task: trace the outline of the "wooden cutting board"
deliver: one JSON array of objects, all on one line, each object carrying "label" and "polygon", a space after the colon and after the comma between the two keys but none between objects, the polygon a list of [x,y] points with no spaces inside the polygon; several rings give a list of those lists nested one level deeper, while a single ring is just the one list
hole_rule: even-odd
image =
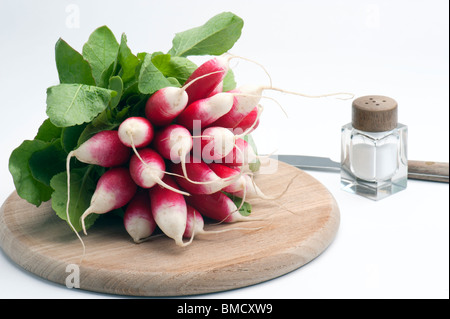
[{"label": "wooden cutting board", "polygon": [[57,217],[48,201],[37,208],[23,200],[14,191],[0,208],[0,244],[5,253],[15,262],[26,270],[51,281],[64,285],[77,283],[75,278],[79,274],[80,289],[112,294],[140,296],[177,296],[209,293],[233,289],[264,282],[297,269],[322,253],[334,239],[339,226],[340,217],[339,210],[334,198],[323,185],[305,172],[283,163],[274,161],[271,166],[278,166],[274,173],[261,174],[254,180],[266,195],[280,194],[292,178],[296,177],[286,193],[278,200],[255,199],[250,201],[253,206],[252,216],[268,218],[262,221],[241,222],[237,224],[206,225],[211,230],[238,227],[264,227],[258,230],[235,230],[218,234],[200,235],[188,247],[177,247],[169,237],[161,236],[140,244],[135,244],[126,232],[118,216],[101,217],[83,238],[86,246],[86,253],[81,263],[82,248],[81,243],[65,222]]}]

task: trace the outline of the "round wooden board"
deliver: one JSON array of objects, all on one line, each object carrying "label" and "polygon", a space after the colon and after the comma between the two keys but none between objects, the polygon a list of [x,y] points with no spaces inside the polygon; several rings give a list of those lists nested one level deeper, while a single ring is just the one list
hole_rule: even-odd
[{"label": "round wooden board", "polygon": [[139,296],[177,296],[210,293],[243,287],[267,281],[297,269],[322,253],[333,240],[339,227],[340,215],[336,201],[324,186],[308,174],[285,163],[274,161],[270,167],[278,167],[274,173],[257,175],[256,182],[266,195],[278,195],[295,175],[296,177],[286,193],[278,200],[251,199],[253,209],[252,216],[268,218],[267,220],[246,222],[235,224],[207,225],[207,230],[240,227],[264,227],[258,230],[235,230],[218,234],[198,235],[190,246],[182,247],[176,246],[174,241],[163,235],[136,245],[130,238],[118,217],[102,218],[83,237],[86,247],[86,253],[81,263],[82,248],[81,243],[65,222],[57,217],[48,201],[37,208],[23,200],[14,191],[0,209],[0,244],[5,253],[15,262],[26,270],[51,281],[65,285],[69,275],[74,275],[72,264],[79,268],[80,289],[112,294]]}]

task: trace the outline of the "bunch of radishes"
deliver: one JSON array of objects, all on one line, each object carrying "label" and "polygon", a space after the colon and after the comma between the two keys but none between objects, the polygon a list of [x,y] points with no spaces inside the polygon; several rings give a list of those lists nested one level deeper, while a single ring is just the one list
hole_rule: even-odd
[{"label": "bunch of radishes", "polygon": [[[124,120],[117,130],[107,130],[99,132],[69,154],[67,159],[68,171],[71,157],[75,157],[81,162],[109,168],[99,179],[89,207],[81,217],[81,224],[86,235],[85,219],[90,213],[103,214],[125,206],[124,226],[135,242],[140,242],[152,235],[157,227],[180,246],[188,245],[196,234],[204,232],[202,215],[220,222],[232,222],[246,220],[250,218],[239,213],[239,207],[228,195],[233,194],[242,198],[242,204],[246,196],[253,194],[263,196],[244,167],[258,158],[244,137],[257,127],[262,109],[259,102],[264,87],[246,86],[227,92],[222,92],[223,79],[228,71],[230,57],[219,56],[210,59],[195,70],[182,88],[165,87],[151,95],[145,106],[145,117],[130,117]],[[67,219],[70,224],[69,203],[67,203]],[[184,243],[183,238],[191,239]]]},{"label": "bunch of radishes", "polygon": [[[52,199],[52,208],[59,217],[66,220],[83,244],[79,231],[89,228],[98,215],[115,210],[123,214],[125,227],[135,241],[139,242],[152,235],[157,227],[179,245],[189,244],[196,234],[203,233],[203,215],[222,223],[257,219],[249,216],[251,205],[245,200],[253,195],[266,199],[272,199],[261,192],[253,181],[253,173],[257,171],[260,163],[250,133],[257,128],[263,108],[259,103],[264,90],[272,90],[309,97],[337,95],[342,93],[310,96],[273,87],[271,81],[268,86],[245,85],[237,88],[229,62],[233,58],[250,60],[227,53],[242,34],[243,20],[231,12],[223,12],[209,19],[205,24],[176,34],[172,41],[172,48],[165,54],[159,51],[134,55],[128,46],[125,33],[118,41],[106,25],[94,30],[80,53],[60,38],[55,45],[55,59],[60,84],[47,88],[47,118],[41,125],[34,139],[24,141],[10,154],[9,167],[18,195],[35,206]],[[195,55],[214,57],[198,67],[186,57]]]}]

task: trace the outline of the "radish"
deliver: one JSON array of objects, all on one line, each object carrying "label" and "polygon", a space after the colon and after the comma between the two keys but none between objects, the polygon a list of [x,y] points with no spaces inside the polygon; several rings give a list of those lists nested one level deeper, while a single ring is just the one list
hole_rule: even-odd
[{"label": "radish", "polygon": [[143,117],[130,117],[123,121],[120,125],[118,131],[119,138],[124,145],[130,147],[134,149],[148,146],[152,140],[154,135],[154,130],[152,125],[149,120]]},{"label": "radish", "polygon": [[194,127],[194,120],[199,120],[200,128],[205,127],[211,124],[230,111],[235,97],[231,94],[226,92],[213,95],[213,96],[198,100],[190,104],[180,113],[176,119],[177,124],[181,125],[192,131]]},{"label": "radish", "polygon": [[182,88],[172,87],[166,87],[159,90],[150,96],[146,103],[145,110],[146,117],[156,126],[164,126],[170,124],[184,109],[188,104],[188,94],[186,90],[192,85],[196,85],[197,81],[209,76],[214,77],[214,75],[222,71],[214,71],[209,73],[203,74],[194,80],[187,82]]},{"label": "radish", "polygon": [[98,181],[95,191],[91,199],[90,205],[81,216],[81,220],[83,231],[87,236],[84,219],[92,213],[103,214],[124,206],[133,198],[137,190],[137,186],[132,179],[127,168],[123,167],[117,167],[110,169],[103,174]]},{"label": "radish", "polygon": [[[199,148],[194,146],[194,151],[197,157],[198,155],[200,149],[202,159],[206,162],[210,162],[221,159],[230,153],[236,145],[236,140],[243,138],[246,135],[253,130],[254,126],[258,124],[259,118],[264,107],[259,106],[253,124],[251,125],[244,131],[240,129],[232,130],[224,127],[212,126],[208,127],[198,136],[194,135],[194,145],[199,145]],[[197,131],[196,127],[195,131]]]},{"label": "radish", "polygon": [[158,153],[164,158],[170,160],[175,163],[181,162],[191,150],[193,146],[193,141],[191,133],[184,127],[180,125],[176,124],[172,124],[167,126],[156,132],[153,142],[153,146]]},{"label": "radish", "polygon": [[261,64],[246,58],[230,54],[231,53],[225,53],[223,55],[211,58],[198,67],[191,75],[185,83],[189,83],[205,74],[212,72],[217,72],[216,75],[209,78],[197,82],[186,89],[189,99],[188,104],[189,104],[212,95],[214,91],[218,90],[222,91],[221,84],[229,69],[229,61],[234,58],[237,58],[249,61],[258,65],[263,68],[264,72],[270,77],[266,69]]},{"label": "radish", "polygon": [[163,126],[171,123],[186,106],[188,99],[186,92],[176,87],[165,87],[152,94],[146,103],[145,112],[146,117],[156,126]]},{"label": "radish", "polygon": [[235,145],[235,136],[232,131],[226,128],[222,127],[215,127],[209,127],[203,130],[202,134],[200,138],[201,144],[201,155],[203,160],[208,163],[212,162],[212,161],[221,159],[231,152]]},{"label": "radish", "polygon": [[[263,109],[260,105],[257,110],[257,113],[252,124],[243,132],[240,128],[236,129],[233,129],[233,132],[226,128],[214,126],[209,127],[203,130],[201,137],[201,147],[202,159],[207,162],[220,160],[232,152],[236,147],[238,145],[236,141],[241,140],[246,135],[253,130],[256,125],[258,124],[259,118]],[[240,150],[236,149],[236,153]]]},{"label": "radish", "polygon": [[166,175],[163,180],[165,185],[169,185],[171,189],[157,185],[149,190],[151,209],[155,222],[165,235],[175,240],[176,244],[179,246],[185,246],[190,244],[193,238],[193,236],[189,242],[183,243],[183,235],[185,231],[187,222],[187,208],[184,196],[177,192],[170,190],[179,188],[170,176]]},{"label": "radish", "polygon": [[146,118],[142,117],[130,117],[123,121],[119,127],[118,132],[119,138],[124,145],[132,148],[137,157],[142,160],[136,148],[144,147],[149,145],[153,138],[154,134],[153,126]]},{"label": "radish", "polygon": [[193,147],[193,141],[191,133],[187,129],[180,125],[176,124],[172,124],[155,133],[153,144],[154,148],[160,155],[176,164],[181,163],[181,170],[176,171],[184,176],[190,183],[199,184],[217,183],[215,180],[205,181],[195,181],[189,178],[186,169],[186,161],[188,154]]},{"label": "radish", "polygon": [[97,133],[78,147],[78,148],[72,151],[68,154],[67,161],[70,161],[71,157],[75,157],[80,161],[84,163],[98,165],[104,167],[110,167],[122,165],[130,159],[131,150],[122,143],[119,137],[118,131],[112,130],[105,130]]},{"label": "radish", "polygon": [[[213,172],[205,162],[190,159],[185,164],[186,179],[180,176],[176,176],[175,179],[181,188],[192,194],[209,194],[217,192],[229,185],[239,177],[233,177],[229,179],[223,179]],[[183,168],[181,163],[171,163],[171,172],[179,175],[183,175]]]},{"label": "radish", "polygon": [[140,149],[140,157],[135,154],[130,158],[129,168],[132,178],[137,185],[143,188],[150,188],[158,184],[169,189],[173,191],[184,195],[189,196],[190,194],[179,190],[168,185],[163,182],[163,178],[165,174],[165,164],[164,160],[157,152],[152,149],[148,148]]},{"label": "radish", "polygon": [[[199,149],[201,152],[201,158],[206,161],[212,161],[222,158],[232,151],[236,139],[243,137],[253,130],[258,123],[263,107],[259,105],[253,123],[247,127],[245,131],[237,129],[240,134],[236,135],[228,129],[224,127],[212,126],[208,127],[199,135],[195,134],[203,127],[211,124],[213,118],[217,118],[216,110],[221,108],[210,102],[217,98],[222,96],[228,93],[219,93],[212,97],[194,102],[183,111],[177,119],[177,123],[185,127],[193,132],[195,138],[193,147],[197,157]],[[200,138],[200,144],[196,141]]]},{"label": "radish", "polygon": [[[232,128],[237,125],[227,126],[220,123],[216,124],[217,121],[230,112],[235,105],[241,105],[243,104],[242,100],[259,101],[262,97],[243,93],[233,90],[233,91],[218,93],[204,99],[198,100],[187,106],[179,115],[176,119],[176,122],[181,125],[192,131],[210,126],[220,126],[228,128]],[[248,104],[252,102],[244,102]]]},{"label": "radish", "polygon": [[261,227],[257,227],[253,228],[247,227],[238,227],[222,229],[223,230],[206,231],[204,228],[205,223],[203,218],[199,211],[190,205],[187,205],[187,222],[185,231],[183,235],[184,238],[192,238],[197,235],[206,234],[204,235],[210,234],[214,234],[226,232],[234,230],[255,230],[263,228]]},{"label": "radish", "polygon": [[112,167],[121,165],[126,163],[130,159],[131,150],[122,143],[119,138],[118,132],[114,130],[105,130],[97,133],[83,143],[76,149],[70,152],[69,153],[66,160],[67,184],[66,218],[70,227],[77,235],[84,247],[84,244],[71,222],[69,217],[70,197],[70,159],[73,157],[82,162],[88,164],[98,165],[104,167]]},{"label": "radish", "polygon": [[152,124],[146,118],[142,117],[130,117],[123,121],[119,127],[118,131],[119,137],[121,141],[124,145],[132,148],[136,156],[144,165],[148,165],[144,161],[136,148],[140,148],[148,146],[151,142],[154,136],[154,130]]},{"label": "radish", "polygon": [[[186,81],[185,85],[197,80],[197,81],[191,84],[186,90],[188,98],[188,105],[198,100],[203,99],[209,96],[220,84],[223,80],[229,68],[229,63],[230,57],[226,57],[222,55],[222,56],[213,57],[205,62],[196,69],[190,76]],[[206,74],[213,73],[211,72],[216,72],[212,76],[199,80],[200,77]]]},{"label": "radish", "polygon": [[192,206],[198,210],[202,215],[217,221],[222,222],[229,223],[243,221],[262,220],[264,219],[260,219],[241,215],[238,210],[235,204],[228,196],[220,191],[212,194],[194,194],[186,199],[187,204]]},{"label": "radish", "polygon": [[190,179],[189,178],[186,172],[186,159],[193,146],[193,139],[191,133],[183,126],[176,124],[172,124],[156,133],[155,139],[153,144],[155,148],[164,158],[172,161],[172,163],[181,163],[181,172],[186,179],[192,183],[201,184],[206,184],[210,182],[197,182]]},{"label": "radish", "polygon": [[156,223],[154,219],[151,211],[150,198],[148,192],[140,189],[136,194],[131,200],[127,206],[124,216],[124,225],[127,232],[131,236],[135,243],[140,243],[144,241],[150,237],[156,228]]},{"label": "radish", "polygon": [[233,128],[243,120],[245,116],[249,114],[253,109],[259,103],[261,99],[261,95],[264,88],[263,86],[245,85],[230,91],[230,93],[236,93],[234,103],[229,112],[217,120],[211,125],[224,127],[229,128]]}]

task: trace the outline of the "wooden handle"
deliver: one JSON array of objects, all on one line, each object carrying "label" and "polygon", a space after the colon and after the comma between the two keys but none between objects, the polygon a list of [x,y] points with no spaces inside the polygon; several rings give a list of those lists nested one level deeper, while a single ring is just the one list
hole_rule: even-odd
[{"label": "wooden handle", "polygon": [[408,163],[408,179],[415,179],[431,181],[444,182],[449,183],[449,163],[436,162],[428,161],[414,161],[410,160]]}]

